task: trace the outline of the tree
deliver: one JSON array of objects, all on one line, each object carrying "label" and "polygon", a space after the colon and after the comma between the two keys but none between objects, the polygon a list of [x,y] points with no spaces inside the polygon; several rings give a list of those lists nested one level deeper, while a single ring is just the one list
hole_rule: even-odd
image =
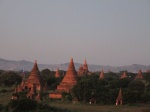
[{"label": "tree", "polygon": [[33,100],[29,99],[20,99],[16,100],[12,100],[8,103],[7,107],[10,107],[8,109],[10,110],[8,111],[15,112],[31,112],[35,111],[37,106],[37,102]]}]

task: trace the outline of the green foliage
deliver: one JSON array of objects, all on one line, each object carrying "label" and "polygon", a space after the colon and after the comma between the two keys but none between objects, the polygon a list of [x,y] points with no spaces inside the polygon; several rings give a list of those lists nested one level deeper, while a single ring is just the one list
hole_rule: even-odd
[{"label": "green foliage", "polygon": [[2,74],[0,74],[0,86],[6,86],[10,87],[14,85],[20,84],[22,79],[21,80],[21,76],[18,76],[20,75],[16,72],[12,71],[5,71],[7,72],[2,72]]},{"label": "green foliage", "polygon": [[17,100],[12,100],[8,103],[7,107],[9,107],[8,110],[14,112],[31,112],[35,111],[37,106],[37,102],[33,100],[27,99],[19,99]]},{"label": "green foliage", "polygon": [[136,91],[142,93],[143,93],[145,89],[145,85],[142,81],[138,80],[136,80],[132,81],[129,85],[130,92],[131,91]]}]

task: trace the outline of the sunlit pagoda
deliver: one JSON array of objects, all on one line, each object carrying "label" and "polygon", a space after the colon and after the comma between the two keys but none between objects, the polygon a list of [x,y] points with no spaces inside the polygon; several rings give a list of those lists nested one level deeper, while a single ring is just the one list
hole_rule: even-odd
[{"label": "sunlit pagoda", "polygon": [[71,58],[69,66],[65,76],[64,77],[60,83],[57,87],[57,90],[56,88],[55,92],[49,94],[49,97],[52,98],[62,98],[61,94],[62,92],[66,92],[69,93],[73,87],[77,82],[76,75],[76,71],[74,65],[73,59]]},{"label": "sunlit pagoda", "polygon": [[78,74],[77,72],[78,76],[83,76],[85,74],[89,74],[90,73],[88,69],[88,66],[86,60],[85,58],[83,66],[82,63],[78,70]]},{"label": "sunlit pagoda", "polygon": [[119,93],[116,99],[116,105],[122,105],[123,103],[122,90],[120,87]]},{"label": "sunlit pagoda", "polygon": [[141,68],[135,78],[135,80],[138,79],[143,79],[144,78],[142,73]]},{"label": "sunlit pagoda", "polygon": [[122,79],[127,77],[127,75],[125,71],[124,71],[120,78]]},{"label": "sunlit pagoda", "polygon": [[[32,99],[36,99],[34,100],[42,99],[38,97],[40,97],[39,92],[42,92],[47,89],[45,89],[46,85],[45,87],[46,84],[40,75],[40,72],[38,68],[37,62],[36,59],[32,70],[31,71],[31,72],[28,78],[27,79],[26,81],[23,77],[22,83],[15,89],[15,93],[23,92],[27,92],[27,98]],[[19,96],[18,97],[19,99]],[[13,97],[12,98],[13,100]]]},{"label": "sunlit pagoda", "polygon": [[100,73],[99,79],[104,79],[104,71],[102,69]]}]

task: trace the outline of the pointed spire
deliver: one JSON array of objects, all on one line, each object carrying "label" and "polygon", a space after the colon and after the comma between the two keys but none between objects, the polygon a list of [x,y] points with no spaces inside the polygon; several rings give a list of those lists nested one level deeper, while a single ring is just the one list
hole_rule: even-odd
[{"label": "pointed spire", "polygon": [[102,68],[99,78],[100,79],[104,79],[104,73]]},{"label": "pointed spire", "polygon": [[59,68],[57,68],[55,75],[56,78],[60,77],[59,70]]},{"label": "pointed spire", "polygon": [[122,99],[123,101],[122,93],[122,89],[120,87],[119,93],[116,99],[116,104],[117,106],[120,102],[120,105],[122,105]]},{"label": "pointed spire", "polygon": [[66,74],[60,84],[60,85],[57,86],[57,91],[64,92],[62,91],[69,92],[72,87],[77,83],[76,75],[76,71],[74,65],[74,64],[72,57],[67,71]]},{"label": "pointed spire", "polygon": [[[66,82],[67,81],[68,82],[69,81],[70,82],[72,80],[72,81],[75,81],[76,82],[76,71],[74,66],[73,58],[71,58],[70,63],[67,72],[66,72],[66,75],[64,77],[62,81]],[[69,80],[71,80],[69,81]]]},{"label": "pointed spire", "polygon": [[125,72],[121,75],[121,79],[128,77],[127,76],[126,72],[124,71]]},{"label": "pointed spire", "polygon": [[33,68],[31,71],[32,72],[39,72],[38,65],[37,64],[37,60],[35,60]]},{"label": "pointed spire", "polygon": [[73,62],[73,58],[71,56],[70,62]]},{"label": "pointed spire", "polygon": [[142,73],[141,68],[135,78],[135,80],[138,79],[143,79],[144,78]]},{"label": "pointed spire", "polygon": [[85,58],[83,68],[84,72],[88,72],[88,66]]}]

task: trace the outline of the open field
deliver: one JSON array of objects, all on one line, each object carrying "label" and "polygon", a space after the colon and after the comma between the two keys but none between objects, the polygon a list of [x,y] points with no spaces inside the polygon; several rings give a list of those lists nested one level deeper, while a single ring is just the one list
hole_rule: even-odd
[{"label": "open field", "polygon": [[88,105],[84,104],[58,104],[52,103],[49,105],[54,106],[60,108],[65,108],[71,110],[71,112],[150,112],[150,107],[148,106],[124,106],[126,105],[122,106],[108,105],[110,106],[106,105],[102,106],[98,105],[92,105],[86,104]]},{"label": "open field", "polygon": [[[59,108],[61,108],[69,110],[72,112],[150,112],[150,105],[139,105],[131,106],[125,105],[121,106],[109,105],[100,105],[96,104],[98,105],[83,104],[77,103],[78,104],[66,103],[61,103],[63,102],[59,103],[57,102],[55,103],[50,101],[46,102],[48,103],[52,106]],[[10,100],[11,96],[12,93],[10,92],[6,92],[8,93],[0,93],[0,104],[6,105]],[[145,110],[147,111],[144,111]]]},{"label": "open field", "polygon": [[11,98],[12,93],[0,93],[0,104],[7,105]]}]

